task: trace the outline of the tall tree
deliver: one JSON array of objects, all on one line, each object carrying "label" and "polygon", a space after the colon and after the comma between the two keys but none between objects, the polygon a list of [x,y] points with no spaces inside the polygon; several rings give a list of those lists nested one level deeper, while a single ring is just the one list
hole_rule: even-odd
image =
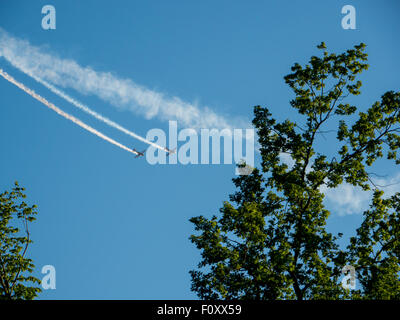
[{"label": "tall tree", "polygon": [[4,299],[8,300],[15,299],[24,299],[29,300],[34,299],[41,290],[36,284],[40,284],[40,280],[30,275],[34,269],[34,265],[31,259],[26,257],[28,246],[32,242],[29,231],[29,224],[35,220],[36,210],[36,205],[28,206],[23,200],[27,196],[23,193],[25,189],[19,186],[17,181],[11,191],[6,191],[0,194],[0,299]]},{"label": "tall tree", "polygon": [[[238,189],[220,209],[221,216],[208,219],[203,216],[194,217],[190,219],[198,233],[189,237],[201,252],[201,260],[197,269],[190,272],[192,279],[192,289],[201,299],[298,299],[399,298],[400,194],[385,200],[381,191],[375,191],[371,209],[364,213],[364,221],[347,248],[340,248],[338,241],[342,234],[334,235],[326,231],[326,223],[330,213],[325,207],[323,189],[336,187],[345,182],[366,190],[371,189],[371,178],[366,170],[379,158],[385,157],[400,163],[396,151],[400,145],[400,93],[386,92],[381,99],[366,111],[355,114],[357,107],[343,101],[348,96],[360,94],[361,82],[356,79],[360,73],[368,68],[365,45],[361,44],[340,54],[329,53],[323,43],[316,47],[322,51],[320,56],[313,56],[305,66],[295,63],[285,80],[296,96],[289,104],[305,119],[300,124],[289,120],[280,123],[274,119],[268,109],[260,106],[255,106],[253,124],[257,130],[260,147],[261,160],[260,169],[255,169],[250,175],[238,177],[232,180]],[[330,120],[330,129],[334,119],[339,119],[337,123],[337,150],[328,155],[316,148],[316,139]],[[343,288],[340,281],[342,269],[347,263],[355,266],[362,289],[351,291]],[[293,166],[281,161],[285,155],[293,161]]]}]

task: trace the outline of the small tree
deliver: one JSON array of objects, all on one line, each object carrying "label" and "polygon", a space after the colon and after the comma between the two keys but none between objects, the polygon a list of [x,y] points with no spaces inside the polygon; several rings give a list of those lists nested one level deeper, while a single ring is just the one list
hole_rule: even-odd
[{"label": "small tree", "polygon": [[[41,290],[39,287],[34,286],[34,284],[40,284],[40,280],[30,275],[33,271],[34,267],[32,260],[26,257],[27,250],[30,243],[32,243],[28,227],[29,223],[33,222],[37,213],[35,210],[36,206],[29,207],[23,200],[27,196],[23,193],[26,189],[19,187],[17,181],[11,191],[6,191],[0,195],[0,299],[24,299],[29,300],[34,299]],[[22,224],[22,229],[17,224]]]},{"label": "small tree", "polygon": [[[381,102],[377,102],[365,112],[354,115],[358,107],[342,102],[349,95],[358,95],[362,83],[355,78],[368,67],[364,44],[357,45],[341,54],[329,54],[323,42],[317,47],[324,53],[319,57],[313,56],[308,64],[303,67],[297,63],[292,67],[292,73],[285,77],[286,82],[294,92],[295,98],[289,103],[305,120],[297,123],[289,120],[280,123],[275,120],[267,108],[255,106],[253,123],[258,133],[261,157],[261,170],[255,169],[249,176],[240,176],[232,180],[238,189],[220,209],[221,217],[214,216],[210,219],[200,216],[190,219],[199,235],[192,235],[190,239],[201,251],[202,259],[198,266],[199,270],[191,271],[192,289],[202,299],[318,299],[377,298],[398,299],[400,290],[399,272],[400,268],[400,194],[388,199],[382,199],[383,192],[376,188],[371,208],[364,213],[364,221],[346,249],[342,250],[336,242],[343,234],[334,235],[326,231],[326,222],[330,212],[323,206],[324,188],[334,188],[345,182],[367,190],[371,188],[371,179],[366,169],[386,153],[386,157],[400,163],[396,151],[400,145],[400,93],[388,92],[383,95]],[[331,118],[337,119],[337,144],[331,144],[332,156],[316,150],[316,139]],[[342,268],[347,264],[353,265],[356,269],[361,289],[352,291],[342,288],[340,280]],[[292,167],[282,161],[282,155],[289,156],[293,163]]]}]

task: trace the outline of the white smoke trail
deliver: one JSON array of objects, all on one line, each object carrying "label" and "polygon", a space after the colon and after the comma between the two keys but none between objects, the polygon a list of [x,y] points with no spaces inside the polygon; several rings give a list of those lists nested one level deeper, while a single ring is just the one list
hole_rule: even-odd
[{"label": "white smoke trail", "polygon": [[94,134],[108,142],[115,145],[124,150],[139,156],[139,153],[132,150],[118,142],[112,139],[93,128],[71,115],[63,111],[32,90],[28,88],[24,85],[16,80],[1,69],[0,70],[0,75],[7,80],[24,91],[28,94],[48,107],[54,111],[58,114],[71,121],[78,125],[84,129]]},{"label": "white smoke trail", "polygon": [[34,79],[34,80],[43,85],[55,94],[66,100],[78,108],[110,126],[126,134],[147,144],[154,146],[154,147],[164,151],[169,152],[168,149],[148,140],[141,136],[127,129],[111,120],[100,114],[91,109],[87,106],[78,101],[67,94],[46,81],[34,75],[30,72],[18,66],[18,69]]},{"label": "white smoke trail", "polygon": [[24,41],[13,37],[0,28],[0,55],[17,68],[22,68],[47,81],[62,88],[71,88],[85,95],[94,95],[116,107],[126,109],[138,114],[144,115],[146,119],[157,117],[162,120],[178,120],[183,126],[196,129],[207,128],[231,129],[236,128],[252,128],[251,123],[239,119],[229,119],[205,107],[201,108],[195,104],[184,101],[178,97],[168,96],[162,93],[141,86],[129,79],[122,79],[108,72],[100,72],[88,67],[83,67],[73,60],[62,59],[50,54],[39,48],[31,45],[28,41]]}]

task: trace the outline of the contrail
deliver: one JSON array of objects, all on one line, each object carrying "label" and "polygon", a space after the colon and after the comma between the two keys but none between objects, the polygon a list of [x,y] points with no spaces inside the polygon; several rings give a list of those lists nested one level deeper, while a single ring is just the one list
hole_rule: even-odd
[{"label": "contrail", "polygon": [[233,118],[216,112],[206,106],[202,106],[184,100],[177,96],[172,96],[168,94],[148,88],[137,83],[130,79],[122,78],[110,72],[101,72],[89,67],[81,66],[75,60],[61,58],[47,52],[42,48],[31,45],[29,42],[13,37],[0,27],[0,56],[16,67],[20,67],[62,89],[70,88],[86,95],[94,95],[116,107],[124,109],[143,116],[147,119],[157,118],[162,121],[176,120],[183,126],[196,129],[207,128],[227,129],[240,128],[252,128],[251,123],[243,118],[237,117]]},{"label": "contrail", "polygon": [[30,72],[19,66],[17,66],[18,69],[32,78],[36,81],[44,86],[50,90],[50,91],[59,96],[83,111],[99,120],[116,129],[132,137],[152,146],[169,153],[168,149],[148,140],[141,136],[127,129],[104,116],[98,113],[91,109],[87,106],[73,98],[61,90],[44,80],[36,76]]},{"label": "contrail", "polygon": [[24,85],[16,80],[1,69],[0,70],[0,75],[7,80],[24,91],[28,94],[48,107],[60,115],[78,125],[84,129],[94,134],[108,142],[115,145],[124,150],[139,156],[139,153],[131,149],[112,139],[93,128],[71,115],[63,111],[32,90],[28,88]]}]

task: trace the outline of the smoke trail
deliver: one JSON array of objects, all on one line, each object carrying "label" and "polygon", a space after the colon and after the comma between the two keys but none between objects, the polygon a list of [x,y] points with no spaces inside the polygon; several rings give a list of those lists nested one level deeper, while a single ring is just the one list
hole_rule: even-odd
[{"label": "smoke trail", "polygon": [[55,94],[66,100],[78,108],[110,126],[126,134],[147,144],[154,146],[154,147],[164,151],[169,152],[168,149],[148,140],[141,136],[125,128],[111,120],[96,112],[67,94],[46,81],[36,76],[30,72],[26,70],[19,66],[18,69],[34,79],[34,80],[43,85]]},{"label": "smoke trail", "polygon": [[71,115],[66,113],[57,107],[35,92],[16,80],[1,69],[0,70],[0,75],[7,80],[24,91],[28,94],[48,107],[60,115],[78,125],[84,129],[113,144],[124,150],[139,156],[139,153],[132,150],[118,142],[112,139],[93,128]]},{"label": "smoke trail", "polygon": [[231,129],[236,128],[251,128],[252,124],[243,119],[227,117],[217,113],[205,106],[201,107],[196,104],[185,101],[178,97],[169,95],[144,87],[129,79],[123,79],[109,72],[100,72],[88,67],[83,67],[73,60],[60,58],[50,54],[38,47],[33,46],[28,42],[13,37],[0,27],[0,55],[14,66],[28,70],[33,74],[50,83],[62,88],[71,88],[85,95],[94,95],[118,108],[123,108],[137,114],[142,114],[147,120],[156,117],[163,121],[176,120],[185,126],[196,129],[207,128]]}]

